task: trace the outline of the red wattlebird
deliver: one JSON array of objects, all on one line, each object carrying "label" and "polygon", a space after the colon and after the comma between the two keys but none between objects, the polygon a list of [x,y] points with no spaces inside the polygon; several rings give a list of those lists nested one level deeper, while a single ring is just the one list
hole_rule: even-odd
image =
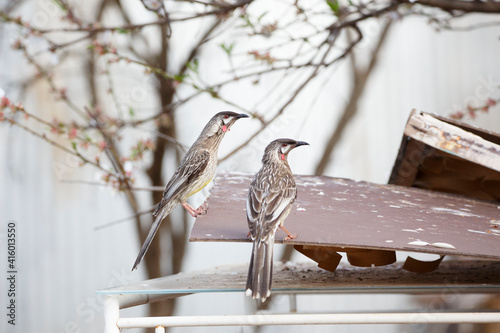
[{"label": "red wattlebird", "polygon": [[231,126],[239,119],[249,117],[245,114],[240,114],[229,111],[222,111],[213,116],[204,128],[198,138],[188,151],[181,161],[174,174],[166,186],[164,191],[162,200],[158,205],[153,215],[155,219],[134,264],[132,270],[136,269],[146,253],[162,221],[179,203],[194,217],[200,214],[205,214],[208,207],[207,202],[196,210],[187,203],[188,198],[202,189],[214,178],[218,161],[217,152],[222,139]]},{"label": "red wattlebird", "polygon": [[262,160],[263,165],[251,183],[246,204],[247,220],[249,228],[249,234],[253,242],[253,246],[246,286],[246,295],[250,296],[263,302],[271,295],[273,250],[275,235],[278,227],[285,231],[288,235],[285,240],[297,237],[284,228],[283,224],[291,209],[293,203],[297,196],[297,190],[293,175],[288,163],[287,158],[290,151],[298,146],[307,145],[309,143],[287,139],[278,139],[271,142],[266,148]]}]

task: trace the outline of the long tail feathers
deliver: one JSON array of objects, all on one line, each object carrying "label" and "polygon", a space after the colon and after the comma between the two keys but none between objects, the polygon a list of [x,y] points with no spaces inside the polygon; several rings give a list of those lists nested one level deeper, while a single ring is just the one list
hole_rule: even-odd
[{"label": "long tail feathers", "polygon": [[259,299],[263,302],[270,296],[271,292],[273,260],[273,251],[274,245],[269,239],[266,241],[255,240],[253,246],[246,286],[246,295],[251,296],[255,299]]},{"label": "long tail feathers", "polygon": [[158,212],[152,225],[141,249],[135,261],[132,271],[136,269],[139,264],[142,260],[150,246],[152,241],[158,230],[160,226],[163,219],[167,216],[170,211],[166,212],[164,211],[162,212]]}]

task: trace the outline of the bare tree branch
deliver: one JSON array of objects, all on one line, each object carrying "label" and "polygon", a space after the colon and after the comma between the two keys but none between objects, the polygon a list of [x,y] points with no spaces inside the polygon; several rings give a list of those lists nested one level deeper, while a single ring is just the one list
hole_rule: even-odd
[{"label": "bare tree branch", "polygon": [[400,3],[411,3],[418,4],[426,6],[439,8],[448,11],[452,11],[454,10],[467,12],[486,13],[500,13],[500,2],[496,1],[468,1],[446,0],[419,0],[414,2],[409,0],[399,0]]},{"label": "bare tree branch", "polygon": [[[356,65],[353,66],[354,74],[354,83],[349,100],[335,129],[332,133],[328,141],[321,158],[316,167],[315,171],[315,175],[320,175],[324,174],[325,170],[329,163],[334,149],[341,137],[346,127],[358,110],[357,106],[360,98],[364,90],[369,77],[372,71],[375,66],[378,55],[382,47],[388,33],[392,21],[389,20],[384,26],[375,49],[370,59],[367,69],[361,72]],[[351,57],[351,61],[354,61],[354,57]]]}]

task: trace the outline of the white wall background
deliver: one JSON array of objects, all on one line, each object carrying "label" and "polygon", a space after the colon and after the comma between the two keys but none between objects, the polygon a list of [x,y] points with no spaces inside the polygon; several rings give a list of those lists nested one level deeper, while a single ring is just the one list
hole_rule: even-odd
[{"label": "white wall background", "polygon": [[[102,330],[103,324],[101,299],[94,292],[108,287],[140,281],[145,277],[143,267],[132,273],[130,269],[139,248],[132,221],[98,231],[93,230],[97,226],[130,214],[122,194],[115,194],[86,185],[66,184],[59,181],[53,167],[59,163],[68,167],[66,176],[78,179],[91,179],[95,176],[91,170],[75,168],[65,154],[14,127],[0,124],[0,267],[3,275],[6,266],[5,253],[6,225],[9,220],[17,220],[18,250],[18,324],[14,330],[6,324],[2,309],[1,332],[90,332]],[[500,67],[498,60],[500,48],[498,28],[492,28],[469,32],[436,32],[422,19],[411,18],[395,23],[360,105],[360,111],[348,128],[335,154],[326,175],[386,183],[399,146],[403,129],[408,115],[413,108],[446,116],[474,98],[499,97]],[[293,153],[289,161],[296,174],[312,173],[330,129],[323,124],[335,124],[340,109],[346,103],[348,87],[346,76],[339,75],[322,88],[325,81],[319,82],[290,108],[289,115],[294,122],[266,133],[247,151],[237,155],[233,161],[221,164],[220,169],[236,168],[240,171],[256,172],[260,164],[260,154],[270,138],[287,136],[307,141],[312,145]],[[364,311],[415,307],[406,296],[299,296],[299,311]],[[190,243],[183,271],[199,270],[219,265],[248,262],[250,244]],[[195,295],[181,298],[176,314],[183,315],[210,314],[241,314],[251,309],[251,303],[242,293]],[[10,88],[25,70],[26,64],[18,54],[8,50],[17,29],[4,27],[0,32],[0,87],[11,97],[18,93]],[[207,119],[224,106],[203,98],[194,103],[190,103],[179,112],[177,121],[181,123],[196,119],[192,132],[181,132],[181,141],[188,145],[195,139]],[[235,125],[219,151],[221,157],[238,144],[255,124],[248,125],[242,121]],[[471,123],[500,133],[500,109],[496,108]],[[38,96],[30,96],[29,107],[42,113],[51,111],[46,109],[45,91],[40,90]],[[414,332],[419,328],[382,325],[370,327],[370,332]],[[220,60],[220,50],[207,50],[203,55],[204,61],[215,63]],[[364,332],[368,328],[361,326],[335,326],[335,332]],[[263,331],[300,332],[304,327],[273,327]],[[2,274],[0,281],[0,308],[4,308],[6,281]],[[202,331],[247,332],[250,328],[222,328]],[[280,296],[276,301],[276,309],[286,310],[288,299]],[[123,312],[128,315],[143,315],[146,309],[140,307]],[[42,6],[40,1],[37,8],[24,7],[27,17],[35,14]],[[307,330],[314,332],[332,331],[333,327],[317,326]],[[244,87],[235,87],[242,99],[249,98]],[[258,156],[253,162],[237,160],[249,156]],[[469,19],[469,23],[485,20],[484,16]],[[199,331],[203,329],[178,329],[179,332]],[[310,96],[316,95],[318,100],[311,106]],[[68,78],[78,74],[78,69],[73,69]],[[345,72],[344,64],[337,69],[340,74]],[[280,255],[282,247],[276,246],[276,256]],[[370,33],[365,47],[370,48]],[[293,260],[305,260],[299,254]]]}]

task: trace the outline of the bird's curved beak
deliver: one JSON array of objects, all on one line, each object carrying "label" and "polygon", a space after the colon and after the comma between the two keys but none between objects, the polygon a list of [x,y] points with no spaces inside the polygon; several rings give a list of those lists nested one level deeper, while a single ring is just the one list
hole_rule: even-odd
[{"label": "bird's curved beak", "polygon": [[295,147],[297,147],[305,145],[309,145],[309,143],[302,141],[297,141]]},{"label": "bird's curved beak", "polygon": [[222,129],[223,132],[226,132],[230,130],[230,128],[238,119],[242,118],[246,118],[250,117],[246,114],[245,114],[241,113],[243,114],[238,114],[235,116],[226,124],[224,126]]}]

